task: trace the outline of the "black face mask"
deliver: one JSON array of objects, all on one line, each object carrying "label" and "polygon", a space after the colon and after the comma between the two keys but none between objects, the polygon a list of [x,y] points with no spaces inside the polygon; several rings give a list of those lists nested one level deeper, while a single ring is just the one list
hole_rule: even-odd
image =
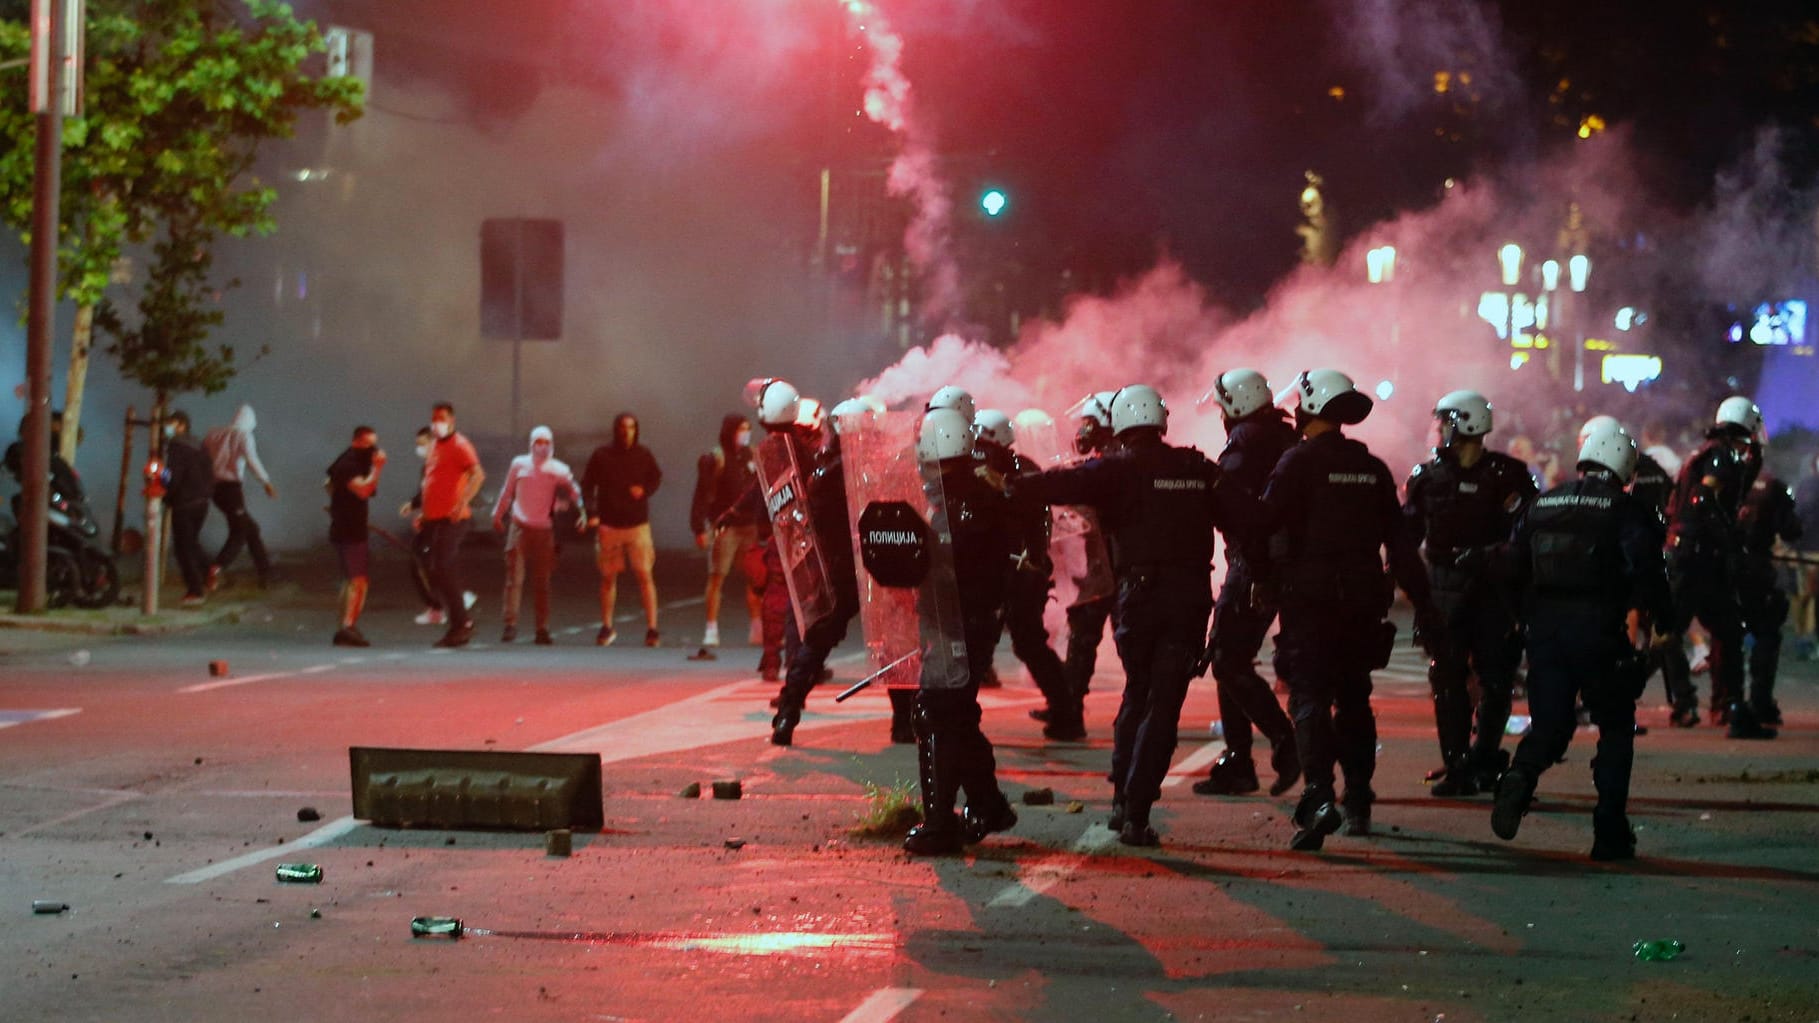
[{"label": "black face mask", "polygon": [[1104,445],[1105,428],[1095,421],[1082,422],[1077,430],[1074,442],[1074,446],[1077,453],[1083,456],[1090,455],[1102,449]]}]

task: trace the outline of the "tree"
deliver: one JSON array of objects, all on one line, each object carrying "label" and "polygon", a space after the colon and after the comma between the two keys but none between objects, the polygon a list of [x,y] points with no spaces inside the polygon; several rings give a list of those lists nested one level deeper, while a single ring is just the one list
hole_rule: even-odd
[{"label": "tree", "polygon": [[[235,373],[232,347],[206,348],[207,333],[221,320],[207,278],[215,238],[269,234],[277,227],[270,211],[277,193],[252,174],[260,142],[292,136],[300,112],[328,108],[340,124],[359,117],[363,90],[354,78],[313,76],[304,66],[325,45],[313,22],[299,21],[287,4],[269,0],[88,0],[84,110],[65,125],[60,236],[61,296],[77,304],[64,409],[63,456],[73,461],[90,343],[98,309],[123,374],[157,392],[159,411],[168,396],[190,390],[220,391]],[[34,124],[21,87],[0,110],[0,216],[23,235],[28,234],[32,188]],[[153,255],[134,327],[104,299],[114,268],[128,247],[152,243]],[[0,29],[0,62],[25,56],[30,35],[20,3],[8,3]]]}]

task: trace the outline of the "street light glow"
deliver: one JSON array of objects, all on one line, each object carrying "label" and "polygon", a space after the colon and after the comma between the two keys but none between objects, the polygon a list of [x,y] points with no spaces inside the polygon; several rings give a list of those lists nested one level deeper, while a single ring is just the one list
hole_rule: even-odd
[{"label": "street light glow", "polygon": [[1503,286],[1514,287],[1520,280],[1523,252],[1520,246],[1514,243],[1508,243],[1501,247],[1498,253],[1498,258],[1501,265]]},{"label": "street light glow", "polygon": [[1384,245],[1368,250],[1366,254],[1367,276],[1370,283],[1379,284],[1392,280],[1395,268],[1396,250],[1393,245]]},{"label": "street light glow", "polygon": [[1591,263],[1588,257],[1582,254],[1571,256],[1569,263],[1569,280],[1571,290],[1576,293],[1581,293],[1585,291],[1588,281]]},{"label": "street light glow", "polygon": [[996,189],[990,189],[983,193],[980,199],[980,205],[985,214],[989,217],[996,217],[1002,214],[1008,205],[1008,198],[1002,190]]}]

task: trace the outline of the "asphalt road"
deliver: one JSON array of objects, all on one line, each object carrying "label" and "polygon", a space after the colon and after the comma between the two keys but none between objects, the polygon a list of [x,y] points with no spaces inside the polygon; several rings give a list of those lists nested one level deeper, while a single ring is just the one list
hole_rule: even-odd
[{"label": "asphalt road", "polygon": [[[1221,749],[1206,728],[1217,711],[1210,682],[1190,693],[1174,775],[1157,812],[1162,848],[1126,850],[1106,831],[1108,731],[1121,680],[1108,642],[1088,709],[1088,743],[1047,744],[1025,712],[1040,702],[1004,646],[984,718],[1008,792],[1053,788],[1055,806],[1021,806],[1019,826],[953,859],[908,859],[894,844],[853,835],[868,789],[914,778],[913,750],[887,743],[885,695],[869,692],[838,706],[820,689],[791,750],[767,744],[770,686],[754,678],[755,649],[729,644],[712,663],[686,659],[699,637],[698,561],[680,552],[663,556],[664,647],[643,649],[635,621],[614,648],[593,647],[592,568],[576,548],[564,556],[554,648],[497,643],[496,567],[489,552],[474,552],[482,640],[463,652],[434,651],[387,559],[365,629],[376,645],[362,652],[330,647],[332,581],[319,560],[291,568],[292,585],[254,600],[242,620],[160,638],[0,632],[0,1020],[399,1019],[628,1020],[755,1019],[884,1021],[892,1019],[1819,1020],[1819,669],[1788,662],[1780,696],[1791,727],[1774,743],[1729,742],[1718,729],[1670,730],[1651,690],[1638,749],[1633,810],[1642,858],[1632,866],[1590,864],[1590,729],[1542,783],[1543,802],[1511,844],[1490,835],[1486,800],[1435,800],[1421,779],[1437,758],[1420,661],[1405,647],[1377,682],[1382,744],[1376,838],[1333,838],[1318,856],[1287,851],[1289,799],[1195,797],[1187,786]],[[604,761],[606,827],[562,858],[546,856],[542,834],[389,830],[351,820],[346,749],[351,745],[598,752]],[[453,915],[488,933],[458,941],[412,940],[407,924],[416,915]],[[1629,946],[1642,938],[1679,938],[1688,948],[1674,963],[1638,963]],[[740,801],[680,798],[688,783],[741,779]],[[278,884],[277,863],[320,863],[320,886]],[[840,680],[864,674],[856,637],[836,655]],[[744,636],[738,600],[722,617],[727,640]],[[33,899],[68,902],[67,913],[33,915]],[[635,588],[622,587],[619,615],[634,618]]]}]

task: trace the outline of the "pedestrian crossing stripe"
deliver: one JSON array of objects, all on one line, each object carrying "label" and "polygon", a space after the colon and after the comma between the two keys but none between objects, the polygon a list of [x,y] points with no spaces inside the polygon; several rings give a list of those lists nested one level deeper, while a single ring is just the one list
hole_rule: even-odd
[{"label": "pedestrian crossing stripe", "polygon": [[10,710],[0,709],[0,728],[38,721],[70,716],[80,712],[80,708],[63,708],[61,709],[35,710]]}]

